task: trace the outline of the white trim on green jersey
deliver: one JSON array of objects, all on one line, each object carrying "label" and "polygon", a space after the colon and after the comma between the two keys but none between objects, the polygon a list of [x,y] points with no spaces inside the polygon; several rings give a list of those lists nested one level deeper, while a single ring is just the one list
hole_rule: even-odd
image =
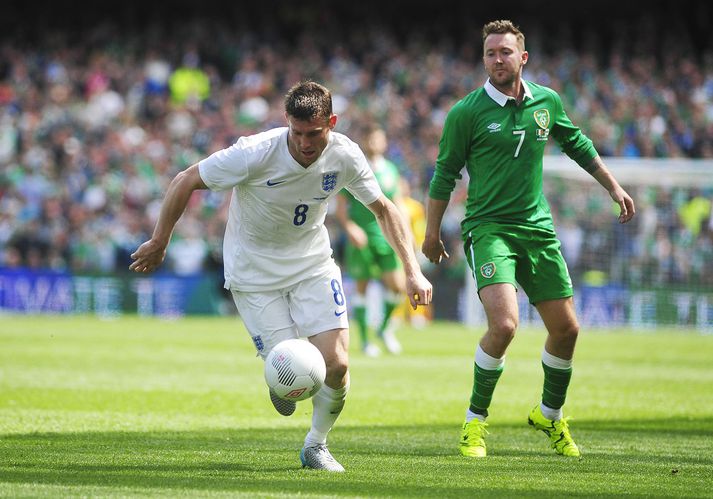
[{"label": "white trim on green jersey", "polygon": [[[494,87],[488,78],[485,84],[484,83],[484,88],[489,97],[490,97],[497,103],[502,107],[506,107],[505,106],[509,100],[516,100],[514,97],[504,94]],[[520,80],[524,90],[524,97],[531,99],[534,98],[530,89],[525,80]]]},{"label": "white trim on green jersey", "polygon": [[364,204],[371,204],[383,194],[361,149],[342,133],[330,132],[327,146],[317,160],[307,168],[302,167],[289,153],[287,142],[288,128],[282,127],[239,139],[234,145],[213,154],[199,163],[199,172],[205,184],[212,190],[233,189],[223,247],[225,288],[243,291],[262,291],[286,288],[306,278],[330,271],[333,265],[329,235],[324,224],[329,200],[344,187]]}]

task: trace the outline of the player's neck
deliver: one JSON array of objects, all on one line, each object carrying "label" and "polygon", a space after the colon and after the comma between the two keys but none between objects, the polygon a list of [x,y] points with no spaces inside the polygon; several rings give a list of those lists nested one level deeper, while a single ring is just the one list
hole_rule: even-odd
[{"label": "player's neck", "polygon": [[503,94],[507,96],[511,97],[515,99],[517,106],[523,101],[524,97],[524,87],[520,78],[515,78],[511,84],[504,86],[496,85],[491,82],[495,88]]}]

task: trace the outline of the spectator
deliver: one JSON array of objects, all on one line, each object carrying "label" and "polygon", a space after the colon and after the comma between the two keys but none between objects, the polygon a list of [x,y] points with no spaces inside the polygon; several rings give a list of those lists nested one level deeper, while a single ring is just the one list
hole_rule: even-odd
[{"label": "spectator", "polygon": [[[240,136],[283,123],[279,105],[289,83],[314,75],[335,90],[335,105],[343,105],[338,130],[348,133],[374,121],[386,129],[390,144],[387,156],[395,162],[417,201],[421,201],[432,171],[444,117],[457,98],[486,80],[483,71],[471,68],[479,42],[455,43],[445,35],[425,35],[419,22],[394,29],[368,11],[362,12],[365,22],[346,26],[342,30],[314,29],[286,9],[270,12],[273,21],[256,21],[271,8],[267,5],[248,12],[239,29],[228,21],[191,20],[170,32],[171,23],[138,23],[129,30],[112,23],[89,23],[75,34],[36,22],[34,38],[7,30],[0,40],[0,254],[6,263],[27,265],[27,240],[41,249],[31,257],[38,266],[86,271],[122,271],[127,263],[126,252],[144,237],[154,222],[141,214],[153,211],[170,178],[209,152],[231,144]],[[573,119],[591,134],[602,156],[713,158],[713,46],[686,40],[652,40],[648,33],[663,32],[662,26],[681,26],[682,19],[661,18],[634,23],[610,40],[606,32],[582,34],[582,50],[565,52],[548,48],[540,30],[529,38],[536,63],[528,67],[526,77],[560,90]],[[668,268],[669,263],[656,262],[652,247],[660,224],[664,226],[659,237],[672,244],[686,241],[674,262],[702,262],[667,274],[666,282],[704,271],[711,229],[688,234],[677,211],[698,195],[683,189],[676,198],[664,189],[655,189],[659,202],[651,205],[650,215],[642,214],[632,267]],[[590,251],[608,230],[575,208],[575,213],[562,213],[566,231],[572,229],[568,251],[576,252],[579,239],[585,238],[578,259],[601,257]],[[192,215],[200,225],[224,224],[223,198],[201,192]],[[622,57],[629,32],[633,39],[650,41],[649,50]],[[200,262],[205,271],[220,263],[219,247],[209,241],[210,251]],[[459,213],[451,209],[443,229],[457,233]],[[687,221],[703,217],[699,209],[682,211]],[[562,206],[580,206],[580,198],[568,199]],[[337,11],[325,10],[323,19],[334,19]],[[640,271],[641,279],[651,279],[653,274]],[[182,74],[193,83],[181,86]],[[181,40],[174,46],[162,40]],[[31,20],[22,30],[32,30]],[[700,193],[711,201],[711,192]]]}]

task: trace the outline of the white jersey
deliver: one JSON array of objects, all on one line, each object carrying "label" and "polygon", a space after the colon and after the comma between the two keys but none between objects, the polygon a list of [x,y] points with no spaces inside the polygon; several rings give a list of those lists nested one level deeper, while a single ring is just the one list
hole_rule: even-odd
[{"label": "white jersey", "polygon": [[223,247],[225,288],[243,291],[261,291],[274,290],[290,286],[306,278],[325,273],[334,265],[328,232],[324,224],[330,199],[344,187],[361,202],[368,205],[381,197],[381,191],[361,149],[342,133],[330,132],[327,146],[316,161],[305,169],[289,153],[287,141],[288,128],[282,127],[239,139],[234,145],[213,154],[199,163],[200,176],[207,187],[213,190],[233,189]]}]

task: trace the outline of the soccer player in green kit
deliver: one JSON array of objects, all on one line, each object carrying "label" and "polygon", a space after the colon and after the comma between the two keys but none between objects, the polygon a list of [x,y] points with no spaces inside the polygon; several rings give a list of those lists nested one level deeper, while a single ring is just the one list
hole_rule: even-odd
[{"label": "soccer player in green kit", "polygon": [[534,407],[528,417],[529,424],[547,435],[556,453],[579,458],[580,451],[572,437],[562,411],[572,372],[572,360],[579,329],[572,297],[572,284],[557,240],[549,207],[543,193],[543,156],[546,143],[553,138],[565,153],[599,182],[619,206],[619,223],[627,223],[635,214],[634,202],[607,169],[591,142],[568,118],[557,92],[522,79],[522,70],[528,59],[523,33],[508,20],[488,22],[483,29],[483,60],[489,78],[483,87],[472,92],[454,105],[445,121],[435,172],[430,185],[425,239],[421,251],[435,264],[449,256],[440,237],[441,224],[451,193],[463,167],[467,169],[469,180],[466,214],[461,226],[465,253],[477,284],[478,293],[487,317],[487,330],[478,345],[475,356],[473,389],[460,441],[460,452],[467,457],[486,457],[486,419],[495,386],[503,370],[506,350],[518,327],[517,282],[537,309],[548,332],[542,355],[544,384],[541,403]]},{"label": "soccer player in green kit", "polygon": [[[397,255],[389,245],[373,214],[360,203],[347,191],[343,191],[337,198],[336,217],[346,233],[348,240],[345,252],[345,266],[349,275],[356,280],[356,295],[352,297],[353,315],[359,330],[362,350],[367,356],[376,357],[381,353],[377,345],[369,341],[369,329],[367,321],[366,292],[370,279],[380,279],[384,286],[382,309],[383,316],[377,334],[390,354],[399,354],[402,350],[401,344],[396,337],[391,318],[394,311],[401,302],[405,287],[405,276]],[[401,197],[399,184],[400,176],[396,165],[384,157],[388,143],[384,129],[376,127],[368,130],[362,147],[378,183],[386,197],[392,200],[406,218],[405,210],[401,205]]]}]

